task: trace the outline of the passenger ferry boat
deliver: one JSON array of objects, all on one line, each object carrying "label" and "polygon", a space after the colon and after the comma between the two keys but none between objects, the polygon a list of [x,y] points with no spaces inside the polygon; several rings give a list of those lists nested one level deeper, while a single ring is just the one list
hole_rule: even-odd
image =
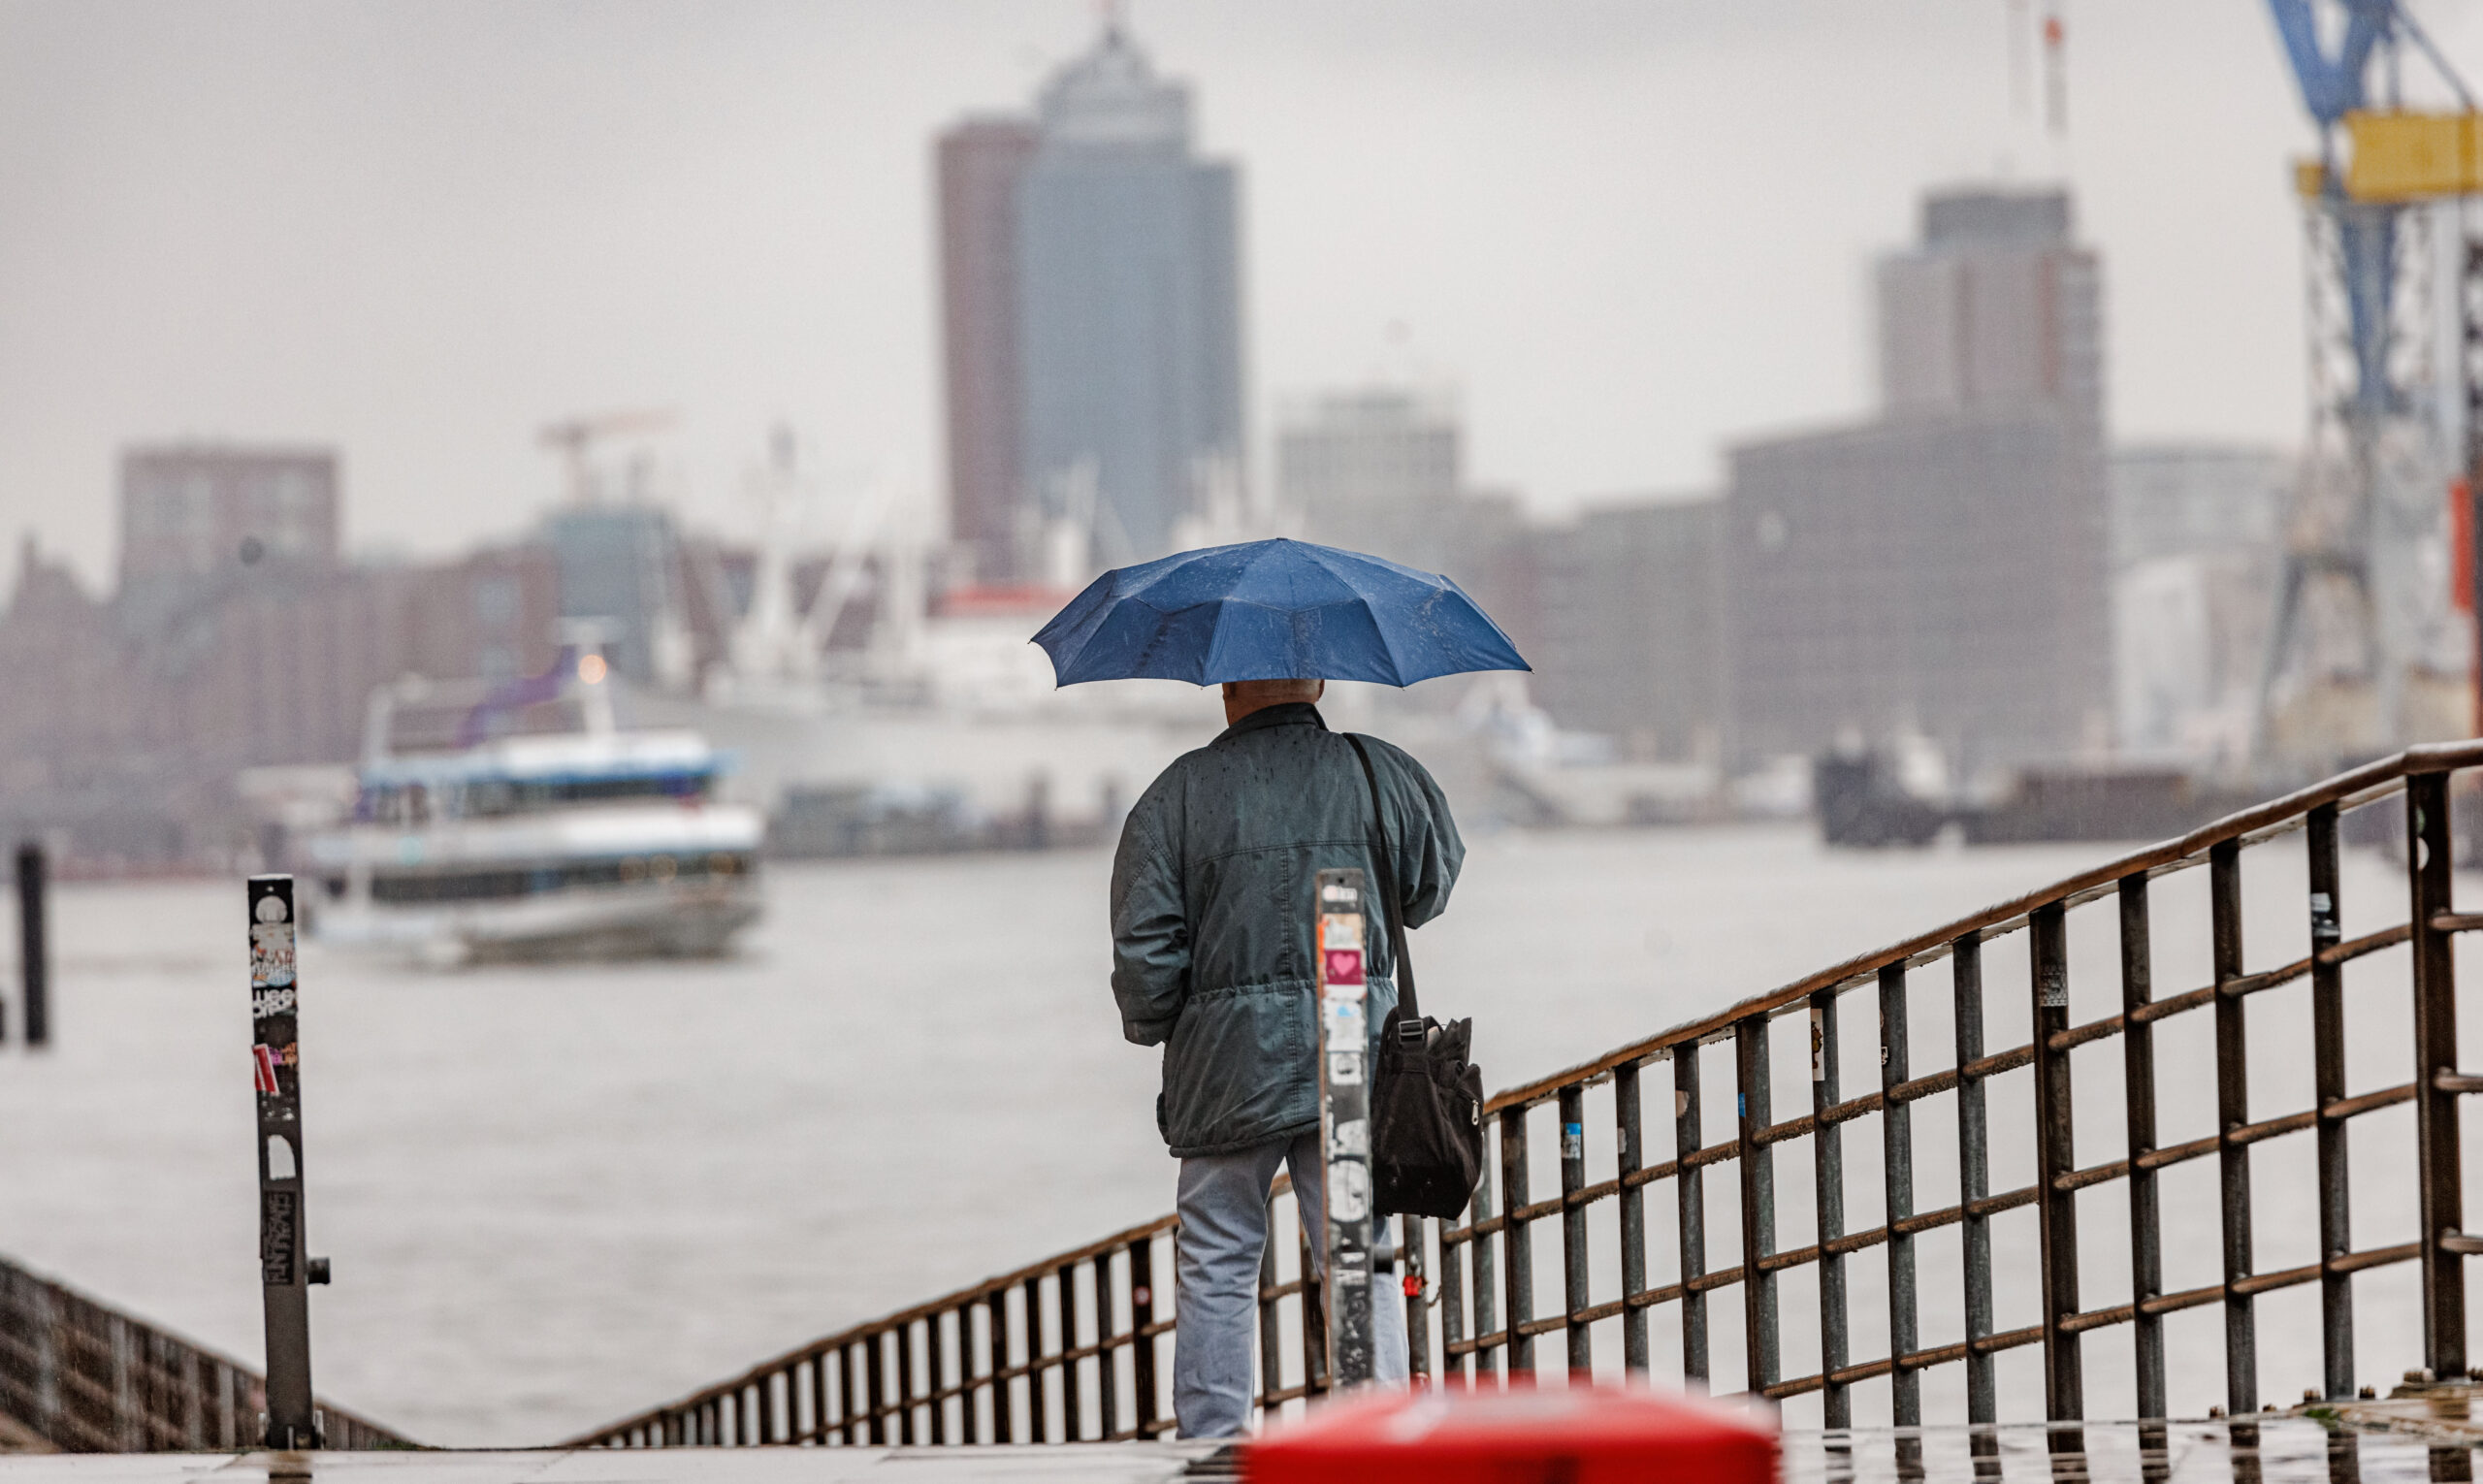
[{"label": "passenger ferry boat", "polygon": [[608,669],[597,652],[565,652],[552,673],[496,687],[405,680],[373,694],[352,822],[307,842],[308,861],[327,888],[310,927],[324,941],[402,949],[430,961],[718,954],[761,912],[755,868],[765,823],[757,809],[717,796],[727,760],[693,730],[624,730],[615,725]]}]

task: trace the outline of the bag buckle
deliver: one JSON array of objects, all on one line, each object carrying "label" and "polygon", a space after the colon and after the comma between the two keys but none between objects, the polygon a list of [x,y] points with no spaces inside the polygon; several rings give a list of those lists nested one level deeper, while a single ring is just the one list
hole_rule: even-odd
[{"label": "bag buckle", "polygon": [[1427,1038],[1427,1027],[1421,1019],[1407,1016],[1401,1016],[1398,1021],[1398,1037],[1402,1049],[1420,1049],[1425,1046]]}]

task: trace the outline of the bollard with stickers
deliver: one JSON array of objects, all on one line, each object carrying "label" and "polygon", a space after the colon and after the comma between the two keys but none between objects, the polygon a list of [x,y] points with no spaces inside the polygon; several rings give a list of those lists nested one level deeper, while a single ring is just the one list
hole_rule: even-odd
[{"label": "bollard with stickers", "polygon": [[280,1449],[314,1449],[322,1444],[310,1380],[307,1286],[328,1281],[328,1261],[306,1257],[298,1027],[299,994],[294,881],[289,875],[252,876],[247,885],[253,1037],[252,1071],[258,1112],[261,1262],[267,1360],[265,1445]]},{"label": "bollard with stickers", "polygon": [[1327,1261],[1326,1283],[1331,1386],[1341,1391],[1373,1379],[1374,1340],[1371,1283],[1374,1218],[1370,1168],[1370,1045],[1365,955],[1366,926],[1364,871],[1324,869],[1316,874],[1319,1071]]}]

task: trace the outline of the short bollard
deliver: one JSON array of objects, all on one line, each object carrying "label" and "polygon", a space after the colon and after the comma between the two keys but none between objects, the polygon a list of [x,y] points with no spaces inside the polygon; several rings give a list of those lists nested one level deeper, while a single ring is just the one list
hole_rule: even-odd
[{"label": "short bollard", "polygon": [[253,1029],[252,1071],[257,1097],[261,1214],[260,1242],[267,1363],[265,1445],[275,1449],[307,1449],[322,1446],[312,1393],[307,1314],[307,1286],[328,1279],[326,1260],[306,1257],[298,1031],[299,984],[296,963],[296,912],[293,877],[283,875],[251,877],[247,888]]},{"label": "short bollard", "polygon": [[42,1048],[48,1043],[48,957],[46,925],[47,870],[44,853],[40,845],[28,841],[19,846],[16,859],[16,875],[18,893],[20,942],[21,1016],[25,1042],[31,1048]]},{"label": "short bollard", "polygon": [[1366,927],[1364,872],[1355,870],[1322,870],[1316,875],[1319,1016],[1319,1076],[1326,1226],[1326,1287],[1332,1388],[1341,1391],[1371,1381],[1375,1371],[1371,1288],[1373,1225],[1370,1110],[1368,992],[1365,956]]}]

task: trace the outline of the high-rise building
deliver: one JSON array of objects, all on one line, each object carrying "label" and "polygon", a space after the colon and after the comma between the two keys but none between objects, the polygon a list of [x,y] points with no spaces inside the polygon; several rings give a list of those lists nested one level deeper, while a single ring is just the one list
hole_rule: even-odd
[{"label": "high-rise building", "polygon": [[1018,118],[975,118],[945,131],[936,145],[951,536],[984,577],[1014,576],[1021,534],[1018,509],[1023,481],[1017,278],[1019,180],[1037,141],[1033,122]]},{"label": "high-rise building", "polygon": [[2101,385],[2100,274],[2094,254],[2073,242],[2066,193],[1961,190],[1926,200],[1920,244],[1883,263],[1879,277],[1884,414],[1866,426],[1750,443],[1733,450],[1724,536],[1733,751],[1743,762],[1912,731],[1930,738],[1962,770],[2059,758],[2111,742],[2111,600]]},{"label": "high-rise building", "polygon": [[158,621],[196,597],[232,581],[247,566],[303,573],[325,571],[337,565],[339,541],[338,455],[332,450],[177,444],[127,448],[121,457],[119,600],[140,623]]},{"label": "high-rise building", "polygon": [[1030,567],[1046,528],[1080,531],[1089,562],[1112,565],[1165,554],[1182,517],[1200,508],[1205,490],[1238,480],[1242,447],[1238,177],[1233,166],[1194,154],[1187,87],[1161,78],[1115,22],[1089,51],[1055,72],[1041,90],[1032,121],[971,119],[946,134],[939,145],[953,537],[972,546],[985,576],[1017,575]]},{"label": "high-rise building", "polygon": [[1611,736],[1623,758],[1643,761],[1716,761],[1720,753],[1724,720],[1722,622],[1723,589],[1719,558],[1724,503],[1711,496],[1703,499],[1642,500],[1592,508],[1573,523],[1539,533],[1532,696],[1563,727]]},{"label": "high-rise building", "polygon": [[1424,567],[1426,548],[1437,542],[1464,492],[1462,432],[1453,408],[1444,397],[1398,387],[1375,386],[1320,395],[1282,412],[1275,437],[1276,485],[1280,505],[1303,516],[1312,538]]}]

